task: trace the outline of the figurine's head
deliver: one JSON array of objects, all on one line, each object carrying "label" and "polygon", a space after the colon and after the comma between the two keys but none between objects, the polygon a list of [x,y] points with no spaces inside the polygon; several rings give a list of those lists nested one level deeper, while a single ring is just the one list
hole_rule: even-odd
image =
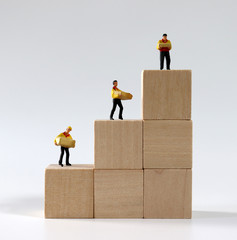
[{"label": "figurine's head", "polygon": [[116,87],[118,84],[117,80],[114,80],[113,83],[114,86]]},{"label": "figurine's head", "polygon": [[70,126],[69,125],[66,129],[66,131],[68,134],[71,130],[72,132],[72,127]]},{"label": "figurine's head", "polygon": [[165,32],[163,35],[163,39],[166,40],[167,40],[167,34]]}]

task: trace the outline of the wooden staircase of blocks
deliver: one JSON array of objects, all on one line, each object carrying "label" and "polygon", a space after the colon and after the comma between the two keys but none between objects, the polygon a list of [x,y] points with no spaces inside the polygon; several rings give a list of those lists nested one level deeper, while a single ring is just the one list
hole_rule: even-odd
[{"label": "wooden staircase of blocks", "polygon": [[113,121],[107,120],[96,120],[94,126],[94,139],[95,165],[76,164],[69,167],[61,167],[57,165],[51,165],[45,169],[45,218],[151,218],[180,219],[192,218],[192,132],[191,109],[191,70],[172,70],[168,71],[152,70],[143,70],[142,75],[142,120],[117,120]]}]

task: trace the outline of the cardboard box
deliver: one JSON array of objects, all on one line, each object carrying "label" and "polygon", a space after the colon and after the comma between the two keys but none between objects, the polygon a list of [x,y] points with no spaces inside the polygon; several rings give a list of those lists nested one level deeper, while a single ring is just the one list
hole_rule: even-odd
[{"label": "cardboard box", "polygon": [[57,137],[56,139],[56,143],[60,146],[67,148],[75,148],[75,143],[76,141],[69,138],[63,137]]}]

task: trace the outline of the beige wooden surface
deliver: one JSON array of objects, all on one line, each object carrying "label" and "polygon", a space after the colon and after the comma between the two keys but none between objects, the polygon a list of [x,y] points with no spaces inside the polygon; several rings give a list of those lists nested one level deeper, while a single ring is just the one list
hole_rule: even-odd
[{"label": "beige wooden surface", "polygon": [[144,168],[192,168],[192,120],[144,120],[143,123],[143,164]]},{"label": "beige wooden surface", "polygon": [[113,120],[115,121],[107,120],[96,120],[94,124],[94,145],[95,167],[97,169],[142,169],[142,120]]},{"label": "beige wooden surface", "polygon": [[95,170],[94,175],[94,217],[97,218],[143,218],[143,170]]},{"label": "beige wooden surface", "polygon": [[93,218],[93,171],[94,165],[76,165],[74,164],[70,167],[62,167],[55,164],[51,165],[45,169],[45,218]]},{"label": "beige wooden surface", "polygon": [[142,73],[142,118],[145,119],[191,119],[191,70],[144,70]]},{"label": "beige wooden surface", "polygon": [[88,170],[94,169],[94,164],[73,164],[70,166],[66,166],[65,164],[62,168],[59,164],[50,164],[46,169],[46,170],[51,169],[60,170],[64,169],[62,170],[71,170],[73,169],[80,170],[78,169],[83,170],[90,169]]},{"label": "beige wooden surface", "polygon": [[178,218],[180,219],[191,218],[192,214],[192,169],[145,169],[144,172],[144,218],[157,218],[174,219]]}]

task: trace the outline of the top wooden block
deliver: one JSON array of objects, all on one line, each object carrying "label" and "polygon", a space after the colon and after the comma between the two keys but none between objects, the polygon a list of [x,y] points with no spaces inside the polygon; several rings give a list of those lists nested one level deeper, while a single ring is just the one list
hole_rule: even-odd
[{"label": "top wooden block", "polygon": [[184,119],[188,120],[191,119],[191,70],[144,70],[142,73],[142,118],[146,120],[155,120],[160,119],[165,120],[171,119]]}]

